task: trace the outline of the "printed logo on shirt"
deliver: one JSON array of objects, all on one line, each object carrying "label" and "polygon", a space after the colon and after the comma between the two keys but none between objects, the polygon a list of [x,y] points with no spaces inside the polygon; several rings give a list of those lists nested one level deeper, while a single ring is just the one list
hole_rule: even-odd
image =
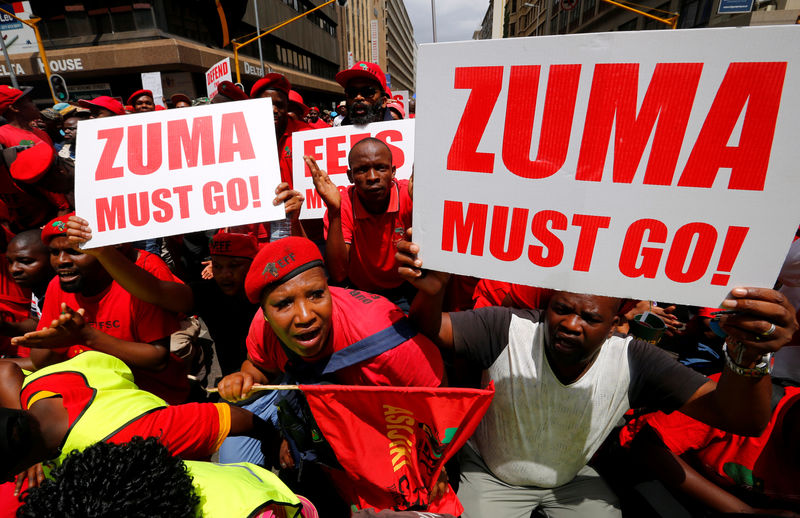
[{"label": "printed logo on shirt", "polygon": [[120,328],[120,320],[116,320],[112,321],[109,320],[105,321],[88,322],[90,323],[88,324],[97,329],[101,330],[103,329]]},{"label": "printed logo on shirt", "polygon": [[289,146],[285,146],[284,149],[284,156],[287,157],[292,157],[292,154],[291,149]]},{"label": "printed logo on shirt", "polygon": [[380,299],[380,296],[375,294],[364,293],[360,291],[356,290],[350,290],[349,293],[352,297],[361,302],[365,304],[370,304],[374,300]]}]

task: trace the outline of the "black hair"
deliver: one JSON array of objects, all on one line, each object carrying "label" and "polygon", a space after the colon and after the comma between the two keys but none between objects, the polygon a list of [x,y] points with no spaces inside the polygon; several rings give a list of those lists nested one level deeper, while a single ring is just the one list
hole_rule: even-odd
[{"label": "black hair", "polygon": [[392,158],[391,148],[383,141],[374,137],[368,137],[358,141],[358,142],[352,146],[348,154],[348,166],[351,162],[351,157],[356,148],[362,145],[369,143],[378,144],[384,147],[389,153],[390,158]]},{"label": "black hair", "polygon": [[30,230],[26,230],[17,234],[9,241],[9,245],[12,243],[19,243],[23,246],[35,245],[46,253],[49,253],[48,248],[41,240],[41,230],[37,229],[32,229]]},{"label": "black hair", "polygon": [[134,518],[189,518],[195,516],[200,499],[195,492],[191,477],[182,461],[173,455],[155,438],[134,437],[129,443],[119,444],[97,443],[80,452],[76,451],[67,456],[62,465],[51,473],[52,479],[46,480],[39,488],[31,488],[24,497],[24,504],[17,512],[17,518],[47,517],[56,516],[67,518],[119,517]]}]

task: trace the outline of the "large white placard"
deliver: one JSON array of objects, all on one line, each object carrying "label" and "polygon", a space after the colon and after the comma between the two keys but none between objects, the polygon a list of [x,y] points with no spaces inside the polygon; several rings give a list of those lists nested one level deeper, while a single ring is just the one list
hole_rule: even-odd
[{"label": "large white placard", "polygon": [[280,179],[271,100],[265,98],[175,110],[166,110],[83,121],[79,123],[76,164],[76,214],[89,221],[94,234],[88,248],[209,229],[275,220],[285,217],[283,206],[273,206],[274,191]]},{"label": "large white placard", "polygon": [[414,119],[403,119],[375,123],[364,126],[351,125],[296,132],[292,134],[292,160],[294,189],[305,195],[305,203],[301,212],[301,219],[323,218],[325,211],[325,205],[315,190],[309,169],[302,160],[304,155],[312,156],[317,162],[320,168],[327,172],[331,180],[343,194],[350,184],[346,172],[348,168],[347,157],[353,145],[364,138],[373,137],[386,142],[392,153],[393,164],[396,168],[396,179],[409,179],[413,171],[414,157]]},{"label": "large white placard", "polygon": [[426,268],[564,290],[709,306],[717,306],[734,285],[772,286],[800,221],[800,177],[798,173],[800,122],[800,30],[792,26],[624,32],[422,45],[419,57],[417,163],[414,194],[414,240],[420,243]]}]

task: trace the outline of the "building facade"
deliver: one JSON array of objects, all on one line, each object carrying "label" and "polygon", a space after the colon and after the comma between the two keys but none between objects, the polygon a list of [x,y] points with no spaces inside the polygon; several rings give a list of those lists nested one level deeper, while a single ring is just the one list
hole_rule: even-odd
[{"label": "building facade", "polygon": [[[146,2],[119,0],[30,1],[31,14],[42,18],[38,24],[52,72],[62,75],[67,82],[72,100],[106,94],[125,98],[141,86],[141,72],[161,72],[164,97],[180,92],[195,97],[206,95],[205,71],[220,60],[233,57],[232,47],[224,42],[225,26],[213,0],[153,0]],[[285,74],[292,84],[309,102],[327,106],[341,96],[341,89],[333,78],[341,66],[338,39],[339,18],[343,9],[334,3],[263,37],[261,46],[266,69]],[[255,35],[256,28],[254,0],[226,0],[223,4],[228,37],[243,41]],[[263,29],[271,27],[320,5],[320,0],[256,0],[258,4],[259,23]],[[35,86],[34,97],[44,102],[50,98],[38,52],[11,54],[11,63],[20,83]],[[239,70],[241,81],[247,90],[262,74],[256,42],[240,50]],[[2,64],[0,75],[9,76],[9,64]]]}]

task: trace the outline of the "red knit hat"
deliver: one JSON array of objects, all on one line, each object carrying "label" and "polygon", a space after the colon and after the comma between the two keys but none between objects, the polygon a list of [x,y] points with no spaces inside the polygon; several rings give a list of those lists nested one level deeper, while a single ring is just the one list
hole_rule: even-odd
[{"label": "red knit hat", "polygon": [[67,231],[67,223],[70,216],[75,215],[75,213],[73,212],[54,219],[49,222],[43,227],[41,237],[43,243],[47,246],[49,245],[51,240],[56,237],[61,235],[65,235]]},{"label": "red knit hat", "polygon": [[252,260],[258,251],[258,247],[256,238],[250,235],[246,234],[219,232],[212,239],[209,245],[210,249],[210,255],[251,258]]},{"label": "red knit hat", "polygon": [[245,289],[248,299],[254,304],[260,303],[263,290],[268,286],[280,282],[284,282],[314,267],[323,266],[323,261],[319,250],[313,242],[305,238],[299,237],[287,237],[263,246],[256,256],[251,265],[245,280]]}]

